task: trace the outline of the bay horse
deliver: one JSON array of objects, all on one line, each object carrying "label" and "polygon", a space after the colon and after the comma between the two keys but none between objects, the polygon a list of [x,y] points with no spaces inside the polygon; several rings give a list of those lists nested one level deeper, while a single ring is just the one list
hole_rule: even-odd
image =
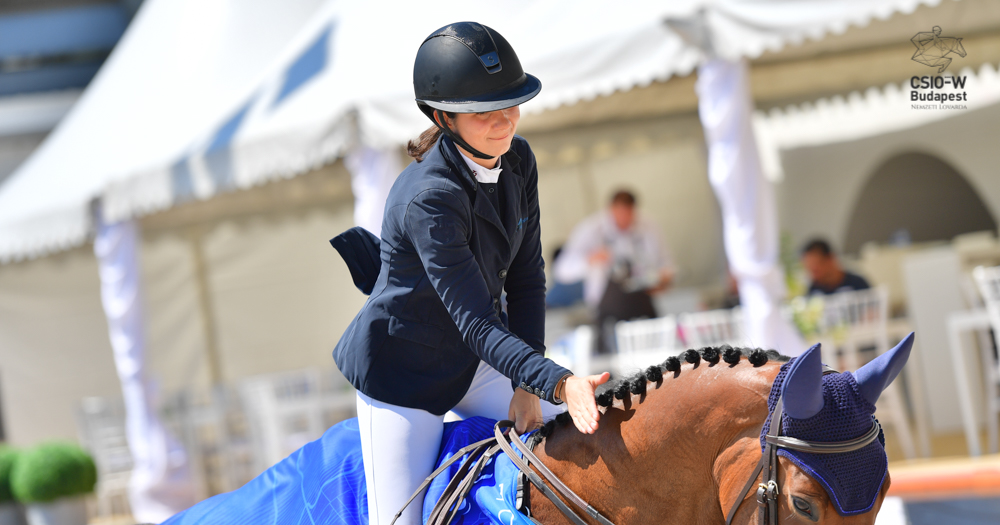
[{"label": "bay horse", "polygon": [[[878,394],[896,377],[908,357],[913,340],[912,333],[897,346],[856,372],[824,376],[818,344],[793,362],[773,351],[706,348],[699,352],[692,350],[610,386],[597,399],[605,408],[596,434],[583,436],[564,415],[539,430],[543,439],[534,450],[537,457],[561,480],[614,524],[724,524],[730,510],[736,508],[731,524],[764,523],[754,497],[740,498],[740,493],[762,455],[762,425],[769,420],[769,405],[784,393],[785,424],[793,428],[795,421],[832,427],[819,432],[832,437],[844,432],[859,434],[846,428],[868,429]],[[886,465],[884,443],[879,429],[879,439],[861,450],[844,454],[866,454],[836,471],[795,460],[810,454],[779,454],[777,461],[777,514],[771,523],[873,524],[890,483]],[[543,525],[570,523],[533,485],[528,498],[531,516]],[[852,495],[831,494],[829,489],[865,492],[865,479],[869,487],[856,508],[843,508]],[[782,385],[772,388],[779,373],[794,364],[783,376]],[[817,480],[816,473],[849,479]],[[847,395],[864,408],[860,411],[853,409]]]},{"label": "bay horse", "polygon": [[[545,525],[569,523],[565,514],[535,486],[538,482],[556,501],[560,500],[535,472],[548,468],[576,497],[548,479],[574,505],[589,509],[574,518],[576,525],[702,524],[873,523],[890,482],[881,430],[873,415],[877,398],[902,369],[914,340],[912,335],[856,372],[831,373],[822,366],[818,345],[791,361],[773,352],[725,347],[690,350],[605,387],[596,398],[604,412],[595,435],[581,435],[564,413],[523,442],[503,435],[499,427],[514,425],[478,417],[454,424],[458,452],[443,443],[442,470],[458,458],[479,465],[471,470],[469,499],[458,499],[461,491],[439,498],[431,513],[443,505],[446,513],[465,509],[471,523],[480,523],[471,503],[509,505],[487,517],[497,525],[530,524],[527,515]],[[367,501],[357,419],[341,422],[237,490],[207,499],[165,521],[165,525],[295,525],[303,523],[365,525]],[[487,468],[469,450],[481,446],[504,449]],[[510,445],[517,447],[533,466],[524,465]],[[528,487],[519,472],[532,469]],[[447,486],[462,486],[457,475]],[[516,485],[519,504],[511,497]],[[532,459],[529,443],[536,443]]]}]

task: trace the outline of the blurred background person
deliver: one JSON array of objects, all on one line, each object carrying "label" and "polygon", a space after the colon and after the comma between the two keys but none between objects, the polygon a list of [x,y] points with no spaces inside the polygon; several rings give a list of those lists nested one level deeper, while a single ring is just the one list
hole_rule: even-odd
[{"label": "blurred background person", "polygon": [[568,283],[583,281],[583,293],[585,302],[596,310],[595,321],[598,327],[598,353],[605,353],[614,348],[612,340],[614,323],[620,320],[657,317],[652,295],[665,291],[670,285],[675,272],[672,260],[655,226],[636,213],[636,196],[628,190],[620,190],[614,193],[608,208],[587,218],[575,227],[554,266],[554,274],[557,282]]},{"label": "blurred background person", "polygon": [[819,293],[827,295],[843,291],[862,290],[870,288],[869,284],[863,277],[844,270],[828,242],[822,239],[814,239],[805,244],[801,252],[802,265],[808,273],[811,280],[807,295]]},{"label": "blurred background person", "polygon": [[[571,282],[562,282],[557,279],[554,279],[546,294],[546,308],[564,308],[574,306],[582,302],[584,297],[584,284],[582,279]],[[563,246],[561,245],[554,250],[552,260],[554,264],[558,264],[558,261],[563,251]]]}]

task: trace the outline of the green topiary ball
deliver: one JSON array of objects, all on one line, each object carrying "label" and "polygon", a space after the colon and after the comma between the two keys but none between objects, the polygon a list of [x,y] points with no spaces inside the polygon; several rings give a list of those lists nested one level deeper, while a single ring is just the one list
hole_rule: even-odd
[{"label": "green topiary ball", "polygon": [[5,446],[0,446],[0,504],[13,501],[14,497],[11,490],[10,482],[11,472],[18,453],[15,449]]},{"label": "green topiary ball", "polygon": [[59,498],[75,496],[93,492],[97,479],[96,465],[88,453],[75,444],[55,442],[41,444],[31,449],[20,452],[13,466],[10,485],[15,498],[24,503],[39,503],[52,501]]}]

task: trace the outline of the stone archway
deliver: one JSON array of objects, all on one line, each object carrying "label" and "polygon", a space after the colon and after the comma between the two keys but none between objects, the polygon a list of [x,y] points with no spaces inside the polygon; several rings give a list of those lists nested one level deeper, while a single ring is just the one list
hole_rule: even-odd
[{"label": "stone archway", "polygon": [[878,167],[869,179],[854,204],[843,247],[845,253],[858,253],[862,245],[872,241],[883,244],[904,229],[912,242],[948,240],[959,234],[975,231],[997,230],[997,222],[975,190],[961,174],[950,165],[938,158],[924,153],[909,152],[895,156]]}]

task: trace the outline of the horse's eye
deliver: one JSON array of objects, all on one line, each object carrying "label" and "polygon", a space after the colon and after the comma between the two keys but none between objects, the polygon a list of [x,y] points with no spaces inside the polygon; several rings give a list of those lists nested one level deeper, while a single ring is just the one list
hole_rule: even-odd
[{"label": "horse's eye", "polygon": [[807,501],[794,495],[792,498],[793,505],[796,511],[806,517],[815,522],[818,520],[818,516],[813,512],[812,505]]}]

